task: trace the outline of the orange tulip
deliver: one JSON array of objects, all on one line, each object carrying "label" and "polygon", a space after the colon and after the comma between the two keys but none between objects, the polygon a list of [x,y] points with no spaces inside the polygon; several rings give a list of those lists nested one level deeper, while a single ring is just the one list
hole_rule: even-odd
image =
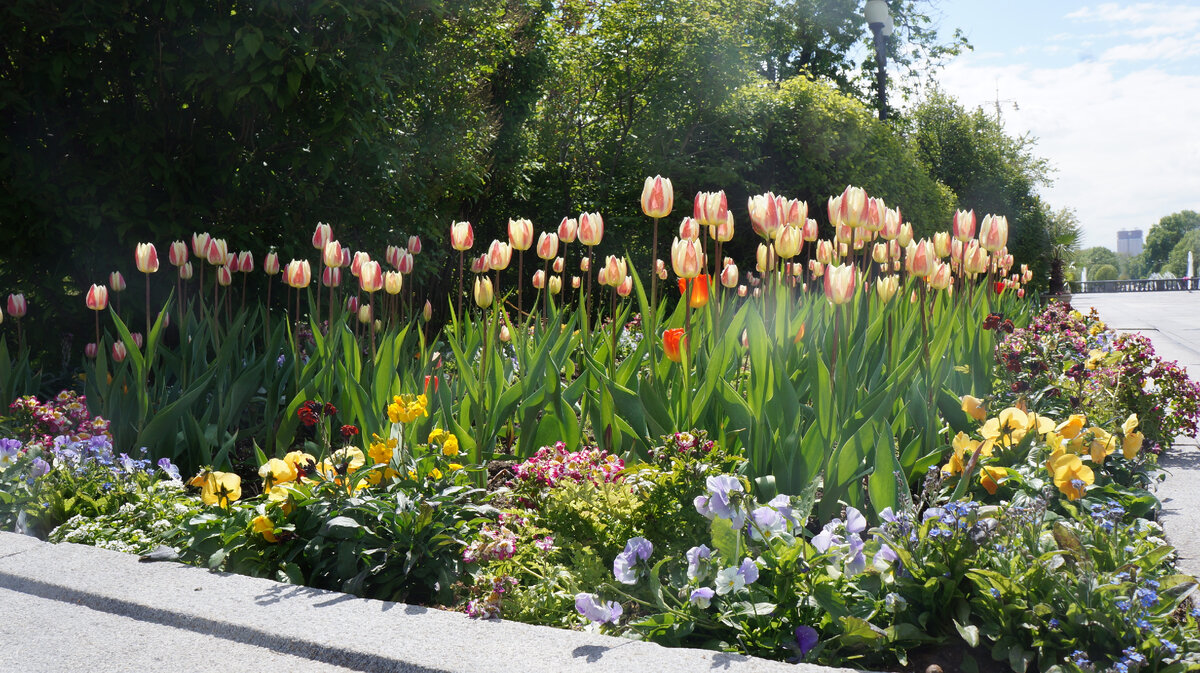
[{"label": "orange tulip", "polygon": [[665,330],[662,337],[665,353],[668,359],[674,362],[682,362],[681,343],[685,337],[683,328],[673,328]]},{"label": "orange tulip", "polygon": [[[700,308],[708,304],[709,298],[708,281],[709,277],[705,274],[701,274],[691,281],[691,291],[689,297],[689,303],[692,308]],[[687,285],[689,281],[681,277],[678,281],[679,290],[682,296],[687,292]]]}]

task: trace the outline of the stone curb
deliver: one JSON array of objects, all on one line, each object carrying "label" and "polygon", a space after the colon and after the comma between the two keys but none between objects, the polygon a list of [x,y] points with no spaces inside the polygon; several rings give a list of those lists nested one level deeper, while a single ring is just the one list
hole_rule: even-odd
[{"label": "stone curb", "polygon": [[[712,670],[734,673],[780,672],[821,673],[848,671],[805,664],[789,664],[733,654],[662,646],[596,634],[497,620],[473,620],[459,613],[354,597],[349,595],[169,563],[139,563],[136,556],[75,544],[52,544],[14,533],[0,533],[0,588],[154,624],[166,629],[186,631],[362,672],[485,673],[590,671],[679,673]],[[67,632],[62,645],[69,648],[72,640]]]}]

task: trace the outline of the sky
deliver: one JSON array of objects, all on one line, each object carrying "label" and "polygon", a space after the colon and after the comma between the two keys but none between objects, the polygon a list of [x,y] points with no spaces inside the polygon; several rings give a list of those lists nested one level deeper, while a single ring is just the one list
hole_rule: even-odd
[{"label": "sky", "polygon": [[997,100],[1002,121],[1010,135],[1030,134],[1038,140],[1033,152],[1054,166],[1053,185],[1041,188],[1041,196],[1054,208],[1071,207],[1083,225],[1085,247],[1100,245],[1116,249],[1117,230],[1140,228],[1144,233],[1163,216],[1186,209],[1200,211],[1200,0],[1178,0],[1172,3],[1140,2],[1071,2],[1059,0],[934,0],[934,15],[945,36],[961,27],[975,49],[953,59],[936,77],[941,88],[969,108],[983,106],[994,115]]}]

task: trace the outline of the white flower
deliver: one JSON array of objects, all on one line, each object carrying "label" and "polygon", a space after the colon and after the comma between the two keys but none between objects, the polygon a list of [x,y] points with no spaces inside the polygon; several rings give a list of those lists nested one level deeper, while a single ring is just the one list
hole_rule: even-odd
[{"label": "white flower", "polygon": [[745,587],[745,579],[739,572],[737,565],[723,569],[718,572],[715,584],[717,595],[725,595],[730,593],[739,591]]}]

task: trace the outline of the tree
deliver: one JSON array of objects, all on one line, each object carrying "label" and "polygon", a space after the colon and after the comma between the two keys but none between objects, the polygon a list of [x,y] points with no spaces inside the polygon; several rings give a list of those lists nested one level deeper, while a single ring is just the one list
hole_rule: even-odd
[{"label": "tree", "polygon": [[1108,248],[1103,246],[1095,246],[1077,252],[1070,258],[1077,270],[1077,275],[1085,268],[1095,268],[1103,264],[1107,264],[1120,268],[1120,258],[1115,252]]},{"label": "tree", "polygon": [[1188,267],[1187,262],[1189,250],[1193,257],[1193,278],[1196,264],[1200,262],[1200,229],[1192,229],[1183,235],[1171,251],[1164,267],[1164,271],[1169,271],[1177,277],[1181,278],[1188,275]]},{"label": "tree", "polygon": [[1185,233],[1200,227],[1200,213],[1189,210],[1184,210],[1161,218],[1158,223],[1152,225],[1147,235],[1143,251],[1145,255],[1147,267],[1150,271],[1160,271],[1167,261],[1170,254]]},{"label": "tree", "polygon": [[1049,292],[1053,294],[1063,294],[1066,290],[1063,281],[1063,263],[1077,253],[1082,236],[1082,228],[1076,215],[1071,209],[1063,208],[1051,212],[1048,206],[1044,206],[1045,220],[1047,224],[1046,231],[1049,243],[1046,255],[1050,266]]}]

